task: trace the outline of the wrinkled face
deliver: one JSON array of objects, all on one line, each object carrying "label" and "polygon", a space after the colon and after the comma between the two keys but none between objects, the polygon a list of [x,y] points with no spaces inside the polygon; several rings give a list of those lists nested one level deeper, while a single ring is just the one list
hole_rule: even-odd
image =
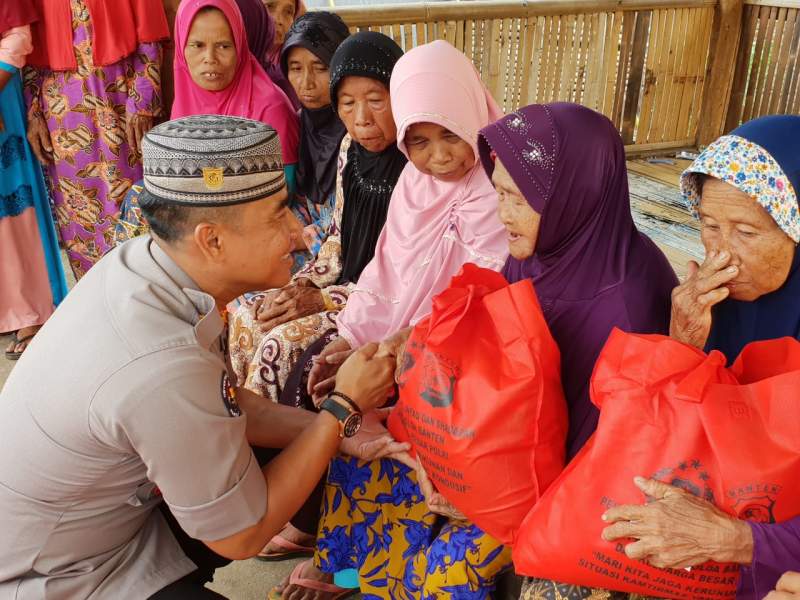
[{"label": "wrinkled face", "polygon": [[778,226],[766,210],[751,197],[728,183],[711,177],[705,179],[699,211],[701,219],[701,238],[707,254],[713,250],[730,252],[731,264],[738,267],[739,272],[736,278],[727,285],[731,298],[744,301],[753,301],[763,295],[777,290],[786,282],[795,253],[795,244]]},{"label": "wrinkled face", "polygon": [[411,161],[418,170],[437,179],[447,182],[455,182],[460,180],[471,170],[475,163],[475,154],[469,143],[447,129],[437,124],[424,122],[413,124],[408,128],[404,141]]},{"label": "wrinkled face", "polygon": [[242,204],[234,208],[238,211],[236,219],[229,223],[222,224],[225,258],[220,270],[229,283],[228,288],[246,291],[284,286],[290,280],[293,261],[292,250],[302,228],[288,206],[288,195],[285,189],[278,193],[261,200]]},{"label": "wrinkled face", "polygon": [[295,47],[288,52],[288,78],[304,108],[309,109],[319,109],[331,104],[330,91],[330,76],[328,66],[307,48]]},{"label": "wrinkled face", "polygon": [[498,194],[498,216],[502,224],[506,227],[510,254],[517,260],[523,260],[530,257],[534,254],[538,237],[541,215],[532,208],[522,194],[514,181],[501,161],[496,159],[492,182]]},{"label": "wrinkled face", "polygon": [[392,112],[389,91],[382,83],[370,78],[355,76],[347,76],[341,82],[337,89],[338,107],[338,114],[353,139],[371,152],[379,152],[396,142],[397,131]]},{"label": "wrinkled face", "polygon": [[231,28],[224,14],[216,9],[199,11],[193,22],[183,51],[192,79],[196,85],[208,91],[221,91],[228,87],[234,79],[237,65],[237,53]]},{"label": "wrinkled face", "polygon": [[275,23],[275,37],[273,47],[279,47],[283,45],[286,34],[295,20],[296,14],[295,0],[264,0],[264,3],[270,15],[273,19]]}]

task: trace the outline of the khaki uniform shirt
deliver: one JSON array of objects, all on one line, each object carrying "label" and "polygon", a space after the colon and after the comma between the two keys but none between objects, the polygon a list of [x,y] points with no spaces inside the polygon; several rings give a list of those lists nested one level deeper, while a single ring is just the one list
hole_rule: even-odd
[{"label": "khaki uniform shirt", "polygon": [[187,534],[199,539],[220,540],[257,523],[266,512],[266,483],[245,437],[245,419],[227,391],[225,366],[221,349],[222,321],[210,296],[203,293],[148,235],[124,244],[99,262],[78,284],[29,346],[0,395],[0,599],[142,599],[196,569],[180,548],[156,506],[163,498]]}]

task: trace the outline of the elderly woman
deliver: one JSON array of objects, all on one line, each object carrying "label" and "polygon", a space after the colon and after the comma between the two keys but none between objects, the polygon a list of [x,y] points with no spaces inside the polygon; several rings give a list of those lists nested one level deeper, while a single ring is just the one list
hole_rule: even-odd
[{"label": "elderly woman", "polygon": [[[789,336],[800,339],[800,254],[796,251],[800,233],[797,190],[800,182],[800,116],[770,116],[751,121],[711,144],[684,174],[681,183],[684,196],[701,221],[701,238],[707,253],[703,265],[690,264],[689,277],[674,291],[670,336],[704,350],[721,350],[732,363],[747,343]],[[626,547],[626,554],[659,567],[689,567],[709,560],[743,565],[737,598],[759,600],[772,590],[785,570],[800,569],[800,517],[784,523],[753,523],[734,519],[705,501],[664,483],[637,478],[636,485],[655,501],[643,506],[623,506],[610,509],[603,517],[609,525],[604,532],[604,539],[634,538]]]}]

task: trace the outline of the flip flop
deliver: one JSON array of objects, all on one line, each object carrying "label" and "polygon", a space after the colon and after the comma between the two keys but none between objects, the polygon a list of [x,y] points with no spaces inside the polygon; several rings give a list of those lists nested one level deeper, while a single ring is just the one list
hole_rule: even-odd
[{"label": "flip flop", "polygon": [[[310,560],[299,563],[292,572],[289,579],[289,584],[308,589],[333,594],[331,600],[344,600],[361,592],[358,588],[351,589],[343,588],[330,584],[302,577],[302,573],[305,566],[313,561]],[[267,596],[267,600],[281,600],[283,595],[272,590]]]},{"label": "flip flop", "polygon": [[284,549],[278,552],[265,552],[263,551],[256,556],[258,560],[266,562],[277,562],[297,558],[313,556],[315,551],[315,546],[304,546],[296,544],[284,538],[279,534],[270,539],[270,544]]},{"label": "flip flop", "polygon": [[[19,344],[23,343],[28,342],[33,339],[38,332],[38,330],[33,333],[23,337],[22,338],[18,337],[18,331],[13,333],[12,339],[15,348]],[[25,348],[21,351],[17,352],[13,351],[6,351],[5,354],[6,359],[12,361],[17,361],[22,355],[29,345],[26,344]]]}]

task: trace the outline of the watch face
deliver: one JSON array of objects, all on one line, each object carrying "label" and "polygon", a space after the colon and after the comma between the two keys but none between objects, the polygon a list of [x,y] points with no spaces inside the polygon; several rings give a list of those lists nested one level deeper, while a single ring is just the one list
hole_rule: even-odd
[{"label": "watch face", "polygon": [[351,413],[345,421],[343,425],[343,429],[344,437],[348,438],[352,437],[360,430],[362,423],[362,415],[357,413]]}]

